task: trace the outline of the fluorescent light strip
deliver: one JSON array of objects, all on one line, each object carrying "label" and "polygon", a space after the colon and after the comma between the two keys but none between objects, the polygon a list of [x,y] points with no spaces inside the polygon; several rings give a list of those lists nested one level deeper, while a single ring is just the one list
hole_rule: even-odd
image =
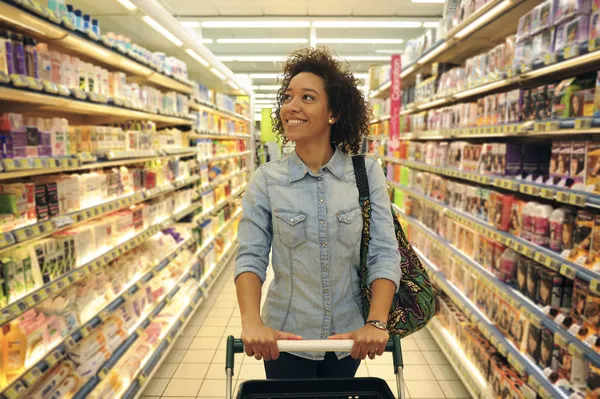
[{"label": "fluorescent light strip", "polygon": [[340,60],[351,61],[390,61],[390,56],[352,56],[348,55],[350,56],[341,56],[335,57]]},{"label": "fluorescent light strip", "polygon": [[281,62],[283,61],[288,57],[284,56],[259,56],[237,55],[230,56],[218,56],[217,59],[223,62]]},{"label": "fluorescent light strip", "polygon": [[203,58],[194,51],[195,50],[190,49],[186,49],[185,52],[201,64],[205,67],[209,67],[210,64]]},{"label": "fluorescent light strip", "polygon": [[199,40],[200,43],[205,44],[211,44],[215,41],[212,39],[207,39],[203,38]]},{"label": "fluorescent light strip", "polygon": [[301,44],[308,43],[308,39],[302,38],[225,38],[221,39],[216,39],[216,43],[227,44]]},{"label": "fluorescent light strip", "polygon": [[237,86],[234,82],[230,81],[228,81],[227,84],[232,88],[237,91],[240,90],[239,86]]},{"label": "fluorescent light strip", "polygon": [[369,74],[367,73],[353,73],[354,77],[358,79],[365,79],[369,78]]},{"label": "fluorescent light strip", "polygon": [[226,78],[226,76],[221,72],[218,69],[214,68],[210,68],[210,71],[216,76],[222,80],[225,80]]},{"label": "fluorescent light strip", "polygon": [[358,21],[348,20],[346,21],[316,21],[312,23],[312,26],[319,28],[420,28],[423,23],[416,21]]},{"label": "fluorescent light strip", "polygon": [[184,43],[180,40],[165,28],[157,22],[148,16],[146,15],[142,17],[142,20],[156,31],[162,35],[166,38],[177,47],[181,47]]},{"label": "fluorescent light strip", "polygon": [[284,76],[276,73],[252,73],[247,76],[251,79],[276,79],[281,78]]},{"label": "fluorescent light strip", "polygon": [[258,86],[252,86],[253,90],[270,91],[276,91],[280,89],[281,87],[281,85],[262,85]]},{"label": "fluorescent light strip", "polygon": [[275,93],[269,93],[265,94],[255,94],[254,97],[257,98],[263,98],[263,99],[267,98],[271,98],[273,99],[277,97],[277,94]]},{"label": "fluorescent light strip", "polygon": [[445,3],[445,0],[411,0],[412,3],[424,3],[437,4],[441,4]]},{"label": "fluorescent light strip", "polygon": [[460,39],[466,36],[476,30],[480,27],[486,24],[512,5],[512,2],[509,0],[505,0],[497,5],[474,21],[454,35],[456,38]]},{"label": "fluorescent light strip", "polygon": [[317,43],[328,44],[400,44],[405,41],[401,39],[387,39],[365,38],[317,38],[316,41]]},{"label": "fluorescent light strip", "polygon": [[132,12],[138,9],[137,8],[133,3],[132,3],[128,0],[115,0],[119,3],[125,8],[130,11]]},{"label": "fluorescent light strip", "polygon": [[194,21],[181,21],[180,23],[183,27],[190,28],[198,28],[201,26],[200,22]]},{"label": "fluorescent light strip", "polygon": [[241,20],[239,21],[207,21],[201,22],[201,27],[204,28],[306,28],[310,27],[310,21],[253,21]]},{"label": "fluorescent light strip", "polygon": [[439,26],[439,22],[424,22],[423,27],[426,28],[437,28]]}]

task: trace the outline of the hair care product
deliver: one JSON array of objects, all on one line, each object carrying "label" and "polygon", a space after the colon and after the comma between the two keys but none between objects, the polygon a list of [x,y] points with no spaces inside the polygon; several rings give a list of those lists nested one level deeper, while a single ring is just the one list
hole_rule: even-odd
[{"label": "hair care product", "polygon": [[51,55],[48,49],[48,45],[45,43],[37,43],[38,61],[39,67],[38,72],[40,80],[51,82],[52,80],[52,60]]},{"label": "hair care product", "polygon": [[25,39],[25,52],[26,62],[27,76],[37,79],[39,78],[39,74],[38,57],[35,39],[27,37]]}]

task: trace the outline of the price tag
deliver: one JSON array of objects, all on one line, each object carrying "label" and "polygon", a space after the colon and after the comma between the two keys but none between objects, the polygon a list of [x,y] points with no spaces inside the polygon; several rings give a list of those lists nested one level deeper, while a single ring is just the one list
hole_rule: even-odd
[{"label": "price tag", "polygon": [[540,263],[545,264],[548,259],[549,258],[545,255],[539,252],[536,252],[534,256],[534,260]]},{"label": "price tag", "polygon": [[576,275],[576,269],[575,269],[569,265],[565,264],[562,264],[560,268],[560,274],[570,279],[574,279]]},{"label": "price tag", "polygon": [[61,360],[63,356],[60,350],[58,349],[57,349],[49,356],[46,359],[47,364],[48,362],[49,367],[53,367],[55,365]]},{"label": "price tag", "polygon": [[561,334],[558,332],[557,331],[554,335],[555,344],[559,346],[560,347],[567,347],[568,343],[567,339]]},{"label": "price tag", "polygon": [[594,279],[590,281],[590,290],[597,294],[600,294],[600,281],[595,279]]},{"label": "price tag", "polygon": [[508,362],[515,368],[520,375],[525,375],[525,368],[523,364],[517,358],[516,359],[512,353],[509,353],[507,357]]},{"label": "price tag", "polygon": [[8,389],[4,392],[4,396],[8,399],[17,399],[20,395],[26,388],[22,381],[17,381]]},{"label": "price tag", "polygon": [[549,392],[545,387],[540,385],[538,389],[538,395],[543,399],[552,399],[553,397],[552,393]]},{"label": "price tag", "polygon": [[535,326],[539,328],[541,328],[542,322],[541,318],[537,315],[533,313],[530,313],[528,316],[530,323]]},{"label": "price tag", "polygon": [[570,354],[573,356],[582,358],[584,355],[583,351],[572,343],[570,343],[568,347],[569,354]]},{"label": "price tag", "polygon": [[542,188],[540,191],[540,195],[542,198],[549,199],[554,199],[556,194],[556,191],[552,189],[548,188]]}]

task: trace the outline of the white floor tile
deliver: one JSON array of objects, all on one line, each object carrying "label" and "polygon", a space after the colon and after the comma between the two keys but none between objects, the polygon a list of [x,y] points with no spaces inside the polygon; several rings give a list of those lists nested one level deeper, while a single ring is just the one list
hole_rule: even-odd
[{"label": "white floor tile", "polygon": [[219,338],[223,336],[226,327],[224,326],[219,327],[209,326],[204,326],[202,327],[201,327],[196,336],[197,337],[215,337]]},{"label": "white floor tile", "polygon": [[197,380],[185,379],[171,379],[168,385],[163,393],[163,397],[190,397],[195,398],[198,393],[203,382],[201,379]]},{"label": "white floor tile", "polygon": [[200,327],[198,326],[189,326],[189,325],[182,331],[181,336],[190,337],[195,337]]},{"label": "white floor tile", "polygon": [[392,365],[386,365],[380,364],[382,365],[370,363],[367,366],[369,373],[371,377],[379,378],[387,380],[395,379],[395,373]]},{"label": "white floor tile", "polygon": [[421,381],[405,381],[406,386],[411,398],[417,399],[421,398],[434,399],[441,399],[446,398],[441,388],[436,381],[429,381],[425,382]]},{"label": "white floor tile", "polygon": [[438,351],[439,347],[437,343],[436,343],[434,339],[420,339],[416,341],[416,342],[418,346],[421,351]]},{"label": "white floor tile", "polygon": [[145,389],[142,395],[149,396],[161,396],[165,389],[170,379],[163,378],[159,378],[153,377]]},{"label": "white floor tile", "polygon": [[452,366],[448,365],[430,365],[430,367],[438,381],[444,381],[449,380],[453,381],[455,380],[459,380],[459,377]]},{"label": "white floor tile", "polygon": [[162,364],[154,375],[157,378],[172,378],[174,373],[178,366],[178,364],[176,363],[169,363],[163,362],[163,364]]},{"label": "white floor tile", "polygon": [[209,368],[204,378],[207,379],[226,379],[226,375],[225,366],[224,364],[214,363],[212,363]]},{"label": "white floor tile", "polygon": [[230,318],[228,317],[207,317],[204,322],[202,326],[207,326],[226,327],[229,322]]},{"label": "white floor tile", "polygon": [[370,376],[368,369],[366,366],[361,364],[356,373],[355,377],[360,378],[365,378]]},{"label": "white floor tile", "polygon": [[464,386],[461,381],[439,381],[439,384],[443,392],[447,398],[454,399],[467,399],[471,397],[469,393]]},{"label": "white floor tile", "polygon": [[216,349],[221,341],[221,337],[195,337],[188,348],[190,349]]},{"label": "white floor tile", "polygon": [[266,379],[265,370],[263,364],[258,364],[244,363],[242,366],[238,375],[239,379],[247,380]]},{"label": "white floor tile", "polygon": [[[386,381],[391,391],[395,396],[396,397],[400,397],[398,396],[398,392],[397,383],[395,379],[393,380],[388,380]],[[406,387],[404,387],[405,395],[405,399],[410,399],[410,395]]]},{"label": "white floor tile", "polygon": [[173,378],[180,379],[198,379],[202,380],[205,376],[211,364],[184,363],[180,363],[174,373]]},{"label": "white floor tile", "polygon": [[447,359],[444,354],[440,351],[423,351],[425,352],[421,352],[424,356],[427,362],[427,364],[434,365],[445,365],[449,364]]},{"label": "white floor tile", "polygon": [[217,397],[221,398],[225,397],[226,381],[224,380],[212,380],[206,379],[202,384],[197,396],[198,398],[211,397]]},{"label": "white floor tile", "polygon": [[424,352],[407,352],[405,355],[403,352],[403,360],[405,365],[424,365],[428,364],[425,358],[422,353]]},{"label": "white floor tile", "polygon": [[174,348],[177,349],[183,349],[187,350],[194,339],[194,337],[182,336],[180,336],[176,341],[174,344]]},{"label": "white floor tile", "polygon": [[186,353],[186,350],[180,349],[172,349],[171,351],[165,360],[166,363],[180,363]]},{"label": "white floor tile", "polygon": [[181,361],[183,363],[211,363],[215,353],[215,349],[209,350],[201,350],[189,349]]},{"label": "white floor tile", "polygon": [[407,381],[435,381],[436,379],[434,374],[428,365],[409,365],[404,367],[404,379]]}]

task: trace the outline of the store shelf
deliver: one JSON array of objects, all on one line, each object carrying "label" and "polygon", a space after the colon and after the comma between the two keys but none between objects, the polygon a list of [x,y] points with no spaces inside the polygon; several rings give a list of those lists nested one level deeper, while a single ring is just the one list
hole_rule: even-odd
[{"label": "store shelf", "polygon": [[237,157],[241,157],[246,156],[250,154],[250,151],[244,151],[244,152],[229,154],[221,155],[201,160],[201,162],[214,162],[228,159]]},{"label": "store shelf", "polygon": [[193,204],[187,208],[164,220],[150,227],[111,249],[99,255],[85,264],[31,292],[13,303],[4,308],[0,309],[0,326],[1,326],[39,304],[49,297],[56,295],[69,286],[81,280],[85,277],[97,271],[103,266],[122,255],[124,253],[140,245],[146,240],[158,232],[167,228],[197,208],[197,204]]},{"label": "store shelf", "polygon": [[148,190],[144,190],[133,194],[74,212],[62,215],[47,221],[41,222],[2,234],[0,241],[0,253],[6,250],[9,250],[27,243],[47,236],[77,225],[103,216],[109,213],[132,206],[171,192],[200,180],[200,176],[192,176]]},{"label": "store shelf", "polygon": [[213,104],[203,103],[198,103],[191,100],[189,107],[190,109],[202,112],[206,112],[220,116],[226,118],[232,118],[237,119],[248,122],[251,122],[252,120],[244,116],[231,111],[220,108]]},{"label": "store shelf", "polygon": [[402,160],[391,157],[378,157],[386,161],[402,165],[414,169],[480,184],[492,186],[506,190],[555,201],[579,207],[589,207],[600,208],[600,194],[575,190],[565,187],[560,187],[553,185],[543,184],[525,181],[519,179],[461,171],[455,168],[449,167],[437,167],[414,161]]},{"label": "store shelf", "polygon": [[173,325],[157,349],[138,370],[132,382],[122,395],[118,396],[119,399],[129,399],[138,398],[141,394],[172,349],[177,338],[184,329],[189,321],[190,317],[194,315],[202,300],[210,290],[213,284],[223,271],[236,252],[237,246],[232,243],[223,253],[221,257],[209,271],[202,278],[199,291],[188,306],[182,311],[182,315]]},{"label": "store shelf", "polygon": [[127,159],[123,159],[115,161],[105,161],[89,163],[81,163],[78,159],[72,158],[22,158],[6,159],[2,160],[3,169],[0,172],[0,180],[10,180],[25,177],[59,173],[73,172],[110,167],[144,163],[161,159],[166,160],[198,155],[198,150],[192,147],[190,147],[171,155],[160,155],[148,157]]},{"label": "store shelf", "polygon": [[239,134],[235,133],[227,134],[228,133],[223,134],[201,133],[190,133],[190,139],[206,139],[221,140],[244,139],[249,139],[252,137],[248,134]]},{"label": "store shelf", "polygon": [[427,323],[427,328],[445,356],[448,360],[470,394],[474,398],[484,398],[487,392],[487,382],[473,363],[467,357],[463,349],[458,344],[456,339],[450,335],[442,324],[437,318],[433,318]]},{"label": "store shelf", "polygon": [[124,303],[127,298],[133,295],[152,279],[183,251],[189,247],[194,242],[194,238],[189,238],[181,243],[178,247],[146,272],[133,281],[118,295],[108,303],[103,306],[101,310],[88,321],[67,336],[34,365],[27,370],[0,394],[5,399],[10,399],[15,398],[30,387],[34,386],[44,378],[45,374],[49,371],[60,361],[66,357],[69,350],[73,348],[82,340],[88,336],[100,325],[110,317],[112,313]]},{"label": "store shelf", "polygon": [[429,260],[416,250],[424,265],[427,270],[430,277],[452,300],[469,318],[498,351],[502,355],[506,357],[511,365],[523,376],[529,376],[529,383],[537,388],[537,392],[542,399],[569,398],[562,391],[550,383],[550,382],[544,375],[541,369],[529,359],[526,355],[521,353],[485,315],[451,282],[440,272],[436,265]]},{"label": "store shelf", "polygon": [[66,117],[74,124],[83,125],[89,125],[112,124],[132,120],[147,120],[155,122],[159,127],[184,125],[191,127],[193,120],[156,114],[115,106],[96,103],[58,95],[49,94],[4,86],[0,86],[0,105],[6,111],[29,113],[39,116]]},{"label": "store shelf", "polygon": [[191,83],[185,83],[161,73],[127,55],[105,45],[100,41],[95,41],[85,35],[66,28],[62,24],[57,24],[13,3],[5,1],[0,1],[0,22],[9,25],[11,29],[35,38],[44,42],[51,42],[52,45],[90,60],[96,64],[104,66],[112,70],[122,71],[132,76],[136,82],[153,86],[170,91],[176,91],[186,94],[191,94],[193,90]]},{"label": "store shelf", "polygon": [[425,201],[433,207],[443,212],[449,217],[481,234],[502,244],[525,256],[534,260],[570,279],[577,278],[589,283],[591,290],[600,294],[600,273],[588,269],[564,258],[558,254],[521,238],[506,232],[499,230],[485,222],[453,208],[443,203],[425,196],[411,189],[402,186],[397,183],[388,180],[389,185],[407,193],[411,196]]},{"label": "store shelf", "polygon": [[481,281],[485,282],[490,292],[495,292],[502,297],[515,308],[527,315],[528,320],[534,325],[538,326],[542,326],[553,333],[554,341],[572,352],[580,354],[590,361],[593,365],[600,366],[600,355],[591,348],[568,331],[546,316],[541,309],[534,303],[523,295],[517,290],[501,281],[482,266],[456,248],[450,243],[423,224],[418,220],[412,217],[405,215],[398,207],[394,205],[395,210],[402,213],[402,217],[406,220],[410,222],[411,227],[416,227],[450,252],[455,261],[467,266],[468,268],[477,273]]}]

